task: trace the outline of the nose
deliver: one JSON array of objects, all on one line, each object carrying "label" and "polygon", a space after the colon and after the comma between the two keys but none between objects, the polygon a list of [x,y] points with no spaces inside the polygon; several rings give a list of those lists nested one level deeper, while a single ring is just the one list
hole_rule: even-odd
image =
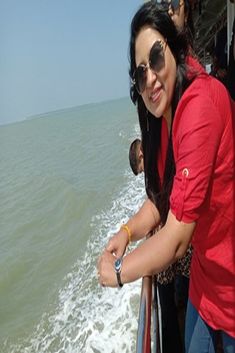
[{"label": "nose", "polygon": [[156,72],[154,72],[149,66],[146,73],[146,87],[151,88],[157,79],[157,75]]}]

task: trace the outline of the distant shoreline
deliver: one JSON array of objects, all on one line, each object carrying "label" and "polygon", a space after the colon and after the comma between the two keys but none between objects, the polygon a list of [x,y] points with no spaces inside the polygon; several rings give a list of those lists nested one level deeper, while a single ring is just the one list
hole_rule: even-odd
[{"label": "distant shoreline", "polygon": [[121,97],[102,101],[96,102],[87,103],[59,109],[57,109],[49,111],[31,115],[21,119],[17,120],[13,120],[9,122],[1,122],[0,120],[0,128],[4,126],[10,125],[12,124],[21,123],[25,121],[41,118],[44,118],[51,114],[59,114],[76,110],[76,109],[80,109],[84,108],[84,109],[105,104],[105,103],[118,102],[122,100],[127,100],[131,99],[127,96],[123,96],[125,97]]}]

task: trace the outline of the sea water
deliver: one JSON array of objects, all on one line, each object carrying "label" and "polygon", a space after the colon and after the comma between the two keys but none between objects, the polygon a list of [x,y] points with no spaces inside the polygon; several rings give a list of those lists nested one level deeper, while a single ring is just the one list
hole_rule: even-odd
[{"label": "sea water", "polygon": [[128,157],[129,145],[139,134],[136,109],[127,97],[119,100],[87,105],[44,114],[19,122],[0,127],[0,312],[0,353],[127,353],[135,351],[141,280],[127,285],[120,289],[103,288],[98,284],[96,265],[99,256],[111,235],[139,208],[145,198],[143,176],[134,176],[130,169]]}]

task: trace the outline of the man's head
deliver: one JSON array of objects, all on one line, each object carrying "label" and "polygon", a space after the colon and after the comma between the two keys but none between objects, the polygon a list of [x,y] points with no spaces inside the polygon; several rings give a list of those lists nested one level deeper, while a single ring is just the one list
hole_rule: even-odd
[{"label": "man's head", "polygon": [[142,173],[144,170],[144,162],[143,157],[142,144],[140,139],[136,139],[131,143],[129,151],[129,160],[131,168],[134,174],[137,175],[140,173]]}]

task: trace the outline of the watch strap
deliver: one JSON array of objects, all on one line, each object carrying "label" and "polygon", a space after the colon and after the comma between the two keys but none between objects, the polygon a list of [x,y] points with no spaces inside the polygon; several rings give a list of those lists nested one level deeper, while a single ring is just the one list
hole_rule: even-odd
[{"label": "watch strap", "polygon": [[122,261],[124,259],[121,257],[117,259],[114,264],[114,268],[116,273],[117,281],[119,287],[120,289],[123,285],[123,284],[121,280]]},{"label": "watch strap", "polygon": [[121,275],[120,277],[121,272],[116,272],[117,279],[118,285],[120,288],[123,287],[123,283],[121,281]]}]

